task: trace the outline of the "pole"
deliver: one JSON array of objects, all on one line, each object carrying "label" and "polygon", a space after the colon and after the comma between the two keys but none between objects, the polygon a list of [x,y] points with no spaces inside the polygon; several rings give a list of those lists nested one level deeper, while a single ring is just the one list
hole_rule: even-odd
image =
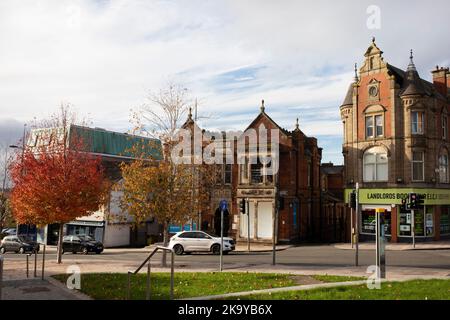
[{"label": "pole", "polygon": [[34,276],[36,279],[37,275],[37,250],[35,250],[34,253]]},{"label": "pole", "polygon": [[2,293],[3,277],[3,261],[4,259],[2,255],[0,255],[0,300],[2,300]]},{"label": "pole", "polygon": [[26,254],[26,277],[29,278],[29,258],[30,254]]},{"label": "pole", "polygon": [[355,266],[358,266],[359,264],[359,210],[359,183],[356,183],[356,205],[355,226]]},{"label": "pole", "polygon": [[150,296],[151,284],[150,280],[151,270],[151,266],[150,259],[148,263],[147,274],[147,281],[146,296],[146,300],[150,300]]},{"label": "pole", "polygon": [[170,291],[170,297],[172,301],[174,298],[174,265],[175,255],[173,250],[171,253],[171,274]]},{"label": "pole", "polygon": [[277,228],[277,222],[278,210],[278,206],[276,202],[275,204],[275,208],[273,218],[273,228],[272,247],[272,264],[275,265],[276,265],[276,246]]},{"label": "pole", "polygon": [[44,276],[45,264],[45,258],[46,248],[46,244],[44,243],[43,251],[42,262],[42,270],[41,279],[44,280]]},{"label": "pole", "polygon": [[249,200],[247,197],[246,201],[247,211],[246,209],[247,213],[248,227],[247,225],[248,231],[248,241],[247,239],[248,252],[252,251],[251,250],[250,245],[250,207]]},{"label": "pole", "polygon": [[224,214],[224,210],[222,207],[221,212],[221,238],[220,255],[220,271],[223,271],[223,224]]},{"label": "pole", "polygon": [[412,219],[411,217],[412,225],[412,232],[413,248],[417,247],[416,246],[415,241],[416,240],[415,237],[415,211],[413,208],[411,211]]},{"label": "pole", "polygon": [[377,275],[377,279],[385,279],[385,242],[384,221],[384,217],[385,209],[377,209],[376,212],[376,257]]},{"label": "pole", "polygon": [[354,246],[354,220],[353,218],[354,212],[353,208],[351,208],[351,247],[353,250]]}]

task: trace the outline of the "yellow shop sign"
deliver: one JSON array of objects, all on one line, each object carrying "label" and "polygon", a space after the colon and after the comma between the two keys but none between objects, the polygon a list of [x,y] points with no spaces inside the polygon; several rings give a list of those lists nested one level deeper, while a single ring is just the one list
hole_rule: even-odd
[{"label": "yellow shop sign", "polygon": [[[398,205],[402,203],[402,199],[406,199],[409,193],[416,193],[425,196],[425,205],[450,205],[450,189],[430,189],[410,188],[392,189],[386,188],[388,189],[359,189],[359,204],[394,204]],[[353,189],[345,189],[345,200],[348,204],[349,195]]]}]

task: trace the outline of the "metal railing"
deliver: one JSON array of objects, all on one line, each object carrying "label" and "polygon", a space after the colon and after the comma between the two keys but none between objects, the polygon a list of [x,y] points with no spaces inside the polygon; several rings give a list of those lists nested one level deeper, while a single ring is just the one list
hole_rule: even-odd
[{"label": "metal railing", "polygon": [[128,271],[127,278],[127,297],[126,295],[127,300],[130,300],[131,288],[131,275],[137,274],[148,262],[147,269],[147,274],[146,299],[150,301],[151,289],[150,275],[151,273],[151,258],[160,250],[164,251],[171,252],[171,268],[170,291],[170,298],[172,301],[174,297],[173,293],[174,289],[174,253],[173,249],[167,248],[168,247],[157,246],[153,251],[135,271]]}]

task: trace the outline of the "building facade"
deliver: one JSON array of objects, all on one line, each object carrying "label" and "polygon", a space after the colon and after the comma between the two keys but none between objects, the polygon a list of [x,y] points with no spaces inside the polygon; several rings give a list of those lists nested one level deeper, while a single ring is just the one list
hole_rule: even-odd
[{"label": "building facade", "polygon": [[[202,230],[217,234],[216,226],[220,218],[218,207],[221,200],[226,200],[229,205],[227,220],[229,226],[228,233],[238,241],[247,241],[249,231],[251,242],[272,242],[274,231],[274,223],[276,223],[276,241],[280,243],[289,243],[301,241],[312,241],[320,239],[320,215],[322,211],[321,205],[320,168],[322,149],[318,147],[316,138],[306,136],[300,129],[298,120],[294,130],[290,131],[280,127],[267,113],[263,101],[259,113],[246,129],[238,134],[234,139],[229,139],[222,133],[224,150],[232,145],[233,155],[233,163],[225,162],[218,166],[217,180],[210,192],[210,204],[207,210],[201,211],[201,221]],[[279,153],[276,160],[279,170],[274,174],[268,174],[268,168],[273,166],[274,162],[266,163],[259,160],[265,157],[271,157],[271,150],[274,146],[276,137]],[[262,147],[260,139],[261,130],[276,132],[276,136],[267,136],[267,149]],[[249,146],[251,133],[255,133],[257,137],[255,151]],[[239,202],[243,200],[247,201],[246,213],[242,214],[239,209]],[[237,152],[241,142],[245,147],[246,152],[242,154]],[[195,126],[190,116],[186,124],[191,124],[191,128]]]},{"label": "building facade", "polygon": [[[346,199],[357,182],[361,189],[360,196],[361,214],[358,218],[361,236],[372,237],[375,231],[375,209],[382,208],[386,209],[387,234],[392,242],[411,240],[413,224],[415,225],[415,236],[419,239],[437,240],[450,234],[449,220],[450,204],[449,164],[450,132],[448,126],[450,106],[450,73],[448,68],[437,67],[432,73],[432,83],[420,77],[413,60],[412,50],[408,66],[405,71],[386,62],[374,39],[364,55],[364,61],[358,72],[355,67],[355,79],[349,88],[340,110],[343,126],[344,139],[343,150],[345,167],[344,172],[344,183],[346,187]],[[401,202],[412,191],[426,196],[424,207],[412,213],[401,208]]]}]

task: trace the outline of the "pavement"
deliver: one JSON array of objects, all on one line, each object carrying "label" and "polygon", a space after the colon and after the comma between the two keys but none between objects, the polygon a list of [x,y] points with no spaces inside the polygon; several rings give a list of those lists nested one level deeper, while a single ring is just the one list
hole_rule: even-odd
[{"label": "pavement", "polygon": [[[386,244],[385,251],[396,251],[419,250],[450,250],[450,240],[446,241],[426,242],[422,242],[416,243],[415,247],[410,243],[390,243]],[[375,242],[364,242],[359,244],[359,249],[364,250],[375,250]],[[340,243],[333,246],[338,249],[347,250],[353,250],[351,243]]]}]

